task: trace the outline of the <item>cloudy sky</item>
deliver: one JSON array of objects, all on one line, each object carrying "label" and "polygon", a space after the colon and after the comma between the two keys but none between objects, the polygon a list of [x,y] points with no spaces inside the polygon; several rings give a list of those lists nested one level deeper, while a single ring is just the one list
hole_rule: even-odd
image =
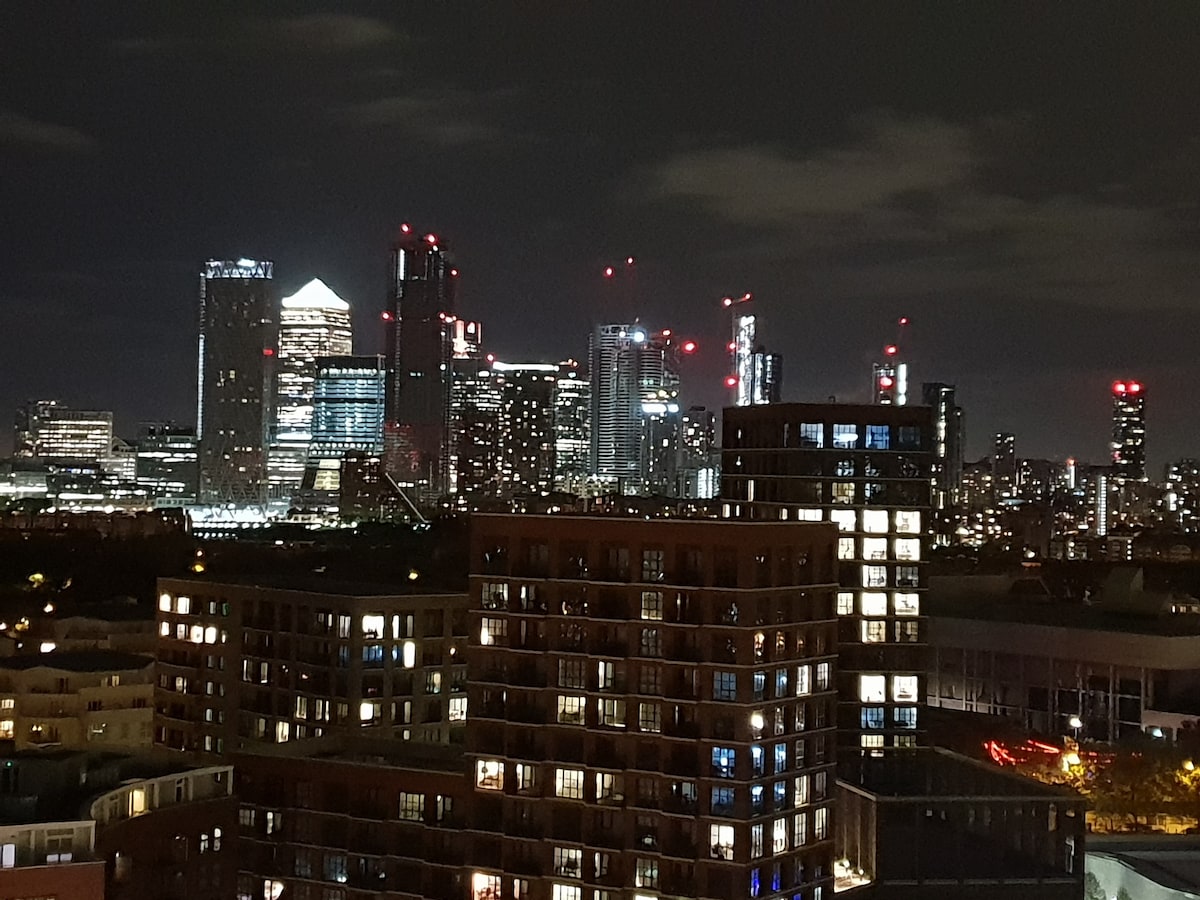
[{"label": "cloudy sky", "polygon": [[[1148,381],[1151,462],[1200,453],[1197,341],[1200,330],[1200,73],[1195,48],[1200,6],[1189,3],[594,3],[65,3],[0,3],[0,411],[32,396],[115,409],[125,432],[145,418],[193,419],[196,285],[202,259],[246,255],[273,259],[285,292],[318,275],[355,306],[360,351],[379,350],[388,240],[402,220],[440,234],[461,267],[463,313],[482,320],[490,350],[508,360],[581,355],[592,322],[629,315],[700,338],[703,352],[689,366],[686,401],[720,404],[725,328],[719,297],[751,289],[768,327],[766,344],[784,354],[788,400],[866,399],[870,363],[907,314],[913,379],[957,383],[967,415],[969,456],[984,455],[992,431],[1016,431],[1019,455],[1104,459],[1110,382],[1117,376]],[[634,254],[636,275],[603,282],[602,267]]]}]

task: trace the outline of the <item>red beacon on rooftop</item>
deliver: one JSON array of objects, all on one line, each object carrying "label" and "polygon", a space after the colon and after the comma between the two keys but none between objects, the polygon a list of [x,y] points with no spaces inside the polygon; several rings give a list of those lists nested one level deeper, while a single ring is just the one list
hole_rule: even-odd
[{"label": "red beacon on rooftop", "polygon": [[268,357],[275,356],[275,349],[268,347],[263,349],[263,355]]},{"label": "red beacon on rooftop", "polygon": [[738,383],[738,378],[734,375],[728,375],[724,380],[725,386],[731,388],[736,387]]},{"label": "red beacon on rooftop", "polygon": [[1123,394],[1130,393],[1137,394],[1142,392],[1143,386],[1140,382],[1134,381],[1127,382],[1121,381],[1113,383],[1113,392],[1116,394]]},{"label": "red beacon on rooftop", "polygon": [[402,233],[407,234],[411,232],[411,226],[407,223],[403,223],[399,226]]},{"label": "red beacon on rooftop", "polygon": [[614,275],[614,269],[612,266],[608,266],[603,269],[603,274],[605,278],[612,278]]},{"label": "red beacon on rooftop", "polygon": [[386,311],[381,312],[381,319],[385,321],[393,321],[393,315],[390,311]]},{"label": "red beacon on rooftop", "polygon": [[885,355],[889,356],[893,356],[897,355],[898,351],[897,345],[893,344],[889,344],[884,347],[884,351]]},{"label": "red beacon on rooftop", "polygon": [[894,380],[891,376],[883,375],[879,379],[879,386],[882,388],[890,388],[894,386]]},{"label": "red beacon on rooftop", "polygon": [[430,233],[425,236],[425,241],[432,245],[437,245],[437,239],[434,234]]},{"label": "red beacon on rooftop", "polygon": [[681,346],[682,351],[686,354],[690,354],[695,353],[698,348],[698,344],[693,340],[686,340]]}]

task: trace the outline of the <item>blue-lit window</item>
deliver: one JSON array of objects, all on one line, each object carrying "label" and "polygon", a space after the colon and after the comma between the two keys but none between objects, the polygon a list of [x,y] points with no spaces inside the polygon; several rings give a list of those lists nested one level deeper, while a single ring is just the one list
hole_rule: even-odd
[{"label": "blue-lit window", "polygon": [[714,747],[712,751],[712,768],[714,777],[731,778],[735,777],[735,768],[736,756],[734,748],[720,747]]},{"label": "blue-lit window", "polygon": [[779,774],[787,771],[787,752],[785,743],[779,743],[774,745],[774,750],[773,754],[774,760],[774,774]]},{"label": "blue-lit window", "polygon": [[773,787],[773,796],[774,804],[776,809],[784,809],[787,805],[787,785],[785,781],[777,781]]},{"label": "blue-lit window", "polygon": [[781,890],[782,884],[782,864],[776,863],[773,868],[772,875],[772,886],[771,888],[773,892]]},{"label": "blue-lit window", "polygon": [[885,726],[885,711],[883,707],[864,707],[861,711],[861,727],[868,729],[883,729]]},{"label": "blue-lit window", "polygon": [[735,788],[719,787],[713,787],[711,793],[711,814],[718,816],[730,816],[734,814],[735,792]]},{"label": "blue-lit window", "polygon": [[801,423],[799,427],[799,446],[803,448],[812,448],[819,449],[824,447],[824,429],[822,423]]},{"label": "blue-lit window", "polygon": [[765,774],[765,753],[762,745],[751,745],[752,771],[755,776],[761,776]]},{"label": "blue-lit window", "polygon": [[858,426],[854,424],[835,424],[833,427],[833,444],[835,448],[844,449],[852,449],[858,446],[859,437]]},{"label": "blue-lit window", "polygon": [[750,877],[749,896],[752,898],[758,898],[761,892],[760,877],[760,869],[756,868],[751,870]]},{"label": "blue-lit window", "polygon": [[753,674],[753,700],[761,700],[765,699],[766,671],[755,671]]},{"label": "blue-lit window", "polygon": [[762,784],[756,784],[751,786],[750,792],[751,798],[751,809],[753,814],[757,815],[765,812],[765,790]]},{"label": "blue-lit window", "polygon": [[878,449],[885,450],[890,448],[890,427],[887,425],[868,425],[866,428],[866,445],[867,449]]},{"label": "blue-lit window", "polygon": [[916,707],[899,707],[894,710],[894,719],[897,727],[906,728],[916,728],[917,724],[917,711]]},{"label": "blue-lit window", "polygon": [[383,665],[384,657],[384,649],[382,644],[368,644],[363,646],[362,651],[362,660],[364,667],[379,667]]},{"label": "blue-lit window", "polygon": [[775,698],[778,699],[788,697],[788,672],[786,668],[776,669],[775,684]]},{"label": "blue-lit window", "polygon": [[713,677],[713,700],[730,701],[736,700],[736,673],[725,671],[715,671]]}]

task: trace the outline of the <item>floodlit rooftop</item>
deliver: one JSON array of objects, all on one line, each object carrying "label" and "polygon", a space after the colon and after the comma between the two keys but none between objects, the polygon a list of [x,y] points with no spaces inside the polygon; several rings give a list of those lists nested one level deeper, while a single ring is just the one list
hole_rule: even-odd
[{"label": "floodlit rooftop", "polygon": [[294,294],[281,300],[283,308],[294,309],[302,308],[309,309],[329,309],[347,311],[351,308],[348,303],[341,298],[320,279],[314,278],[307,283]]}]

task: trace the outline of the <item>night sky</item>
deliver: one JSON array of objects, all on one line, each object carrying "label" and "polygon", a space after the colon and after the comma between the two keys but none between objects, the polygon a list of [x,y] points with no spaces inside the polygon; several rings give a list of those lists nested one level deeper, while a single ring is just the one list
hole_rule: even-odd
[{"label": "night sky", "polygon": [[[1151,4],[559,3],[40,3],[7,1],[0,8],[0,424],[21,399],[44,396],[117,411],[119,431],[131,435],[139,419],[194,419],[197,272],[206,257],[272,258],[284,293],[317,275],[354,305],[359,352],[381,350],[388,240],[402,220],[438,233],[462,269],[462,313],[482,320],[489,350],[509,361],[582,355],[591,323],[631,315],[703,341],[686,374],[684,401],[720,404],[727,328],[719,297],[751,289],[767,322],[767,347],[785,354],[785,399],[866,400],[870,362],[908,314],[913,379],[956,382],[967,416],[969,458],[986,453],[992,431],[1016,431],[1019,455],[1105,460],[1111,380],[1119,375],[1147,381],[1150,461],[1200,454],[1198,192],[1200,188],[1200,5],[1174,1]],[[601,279],[603,266],[636,256],[636,278]]]}]

